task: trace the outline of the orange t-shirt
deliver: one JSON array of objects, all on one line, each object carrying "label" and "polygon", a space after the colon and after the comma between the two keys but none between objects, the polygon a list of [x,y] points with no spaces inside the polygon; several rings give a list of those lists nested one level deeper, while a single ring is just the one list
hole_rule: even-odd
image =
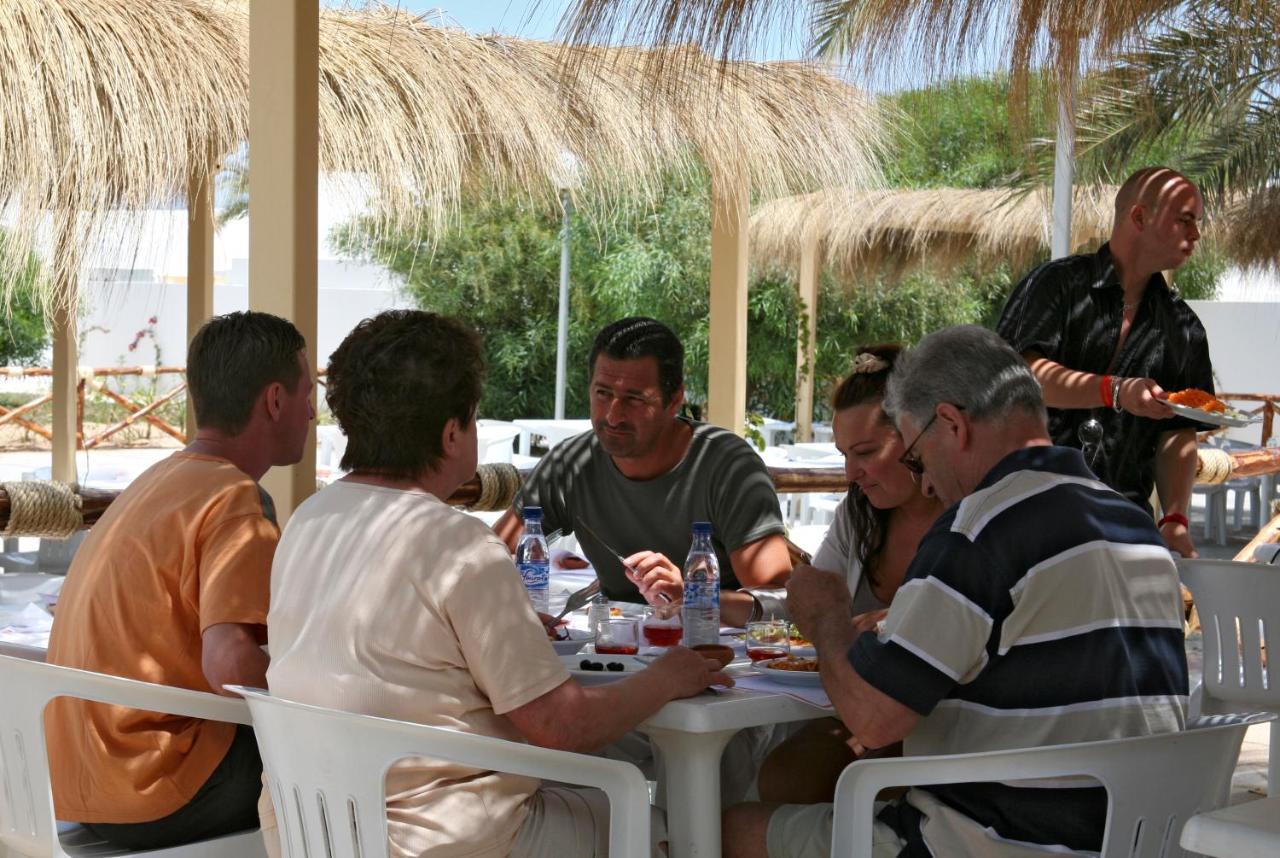
[{"label": "orange t-shirt", "polygon": [[[272,560],[279,533],[269,496],[251,478],[226,460],[180,452],[149,468],[124,491],[92,529],[75,556],[59,599],[47,654],[50,663],[201,691],[212,691],[202,671],[202,632],[218,623],[266,625]],[[55,808],[58,819],[82,822],[131,823],[158,820],[188,803],[225,755],[234,738],[235,725],[61,698],[48,706],[45,719]]]}]

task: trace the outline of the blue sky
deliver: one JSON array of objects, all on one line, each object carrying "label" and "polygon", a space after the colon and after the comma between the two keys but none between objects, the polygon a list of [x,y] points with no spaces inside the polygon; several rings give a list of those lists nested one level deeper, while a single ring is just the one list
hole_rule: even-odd
[{"label": "blue sky", "polygon": [[[453,0],[449,2],[426,0],[386,0],[392,4],[455,25],[475,33],[495,32],[543,40],[554,40],[561,15],[570,4],[568,0],[483,0]],[[797,58],[800,48],[795,39],[779,32],[761,50],[757,59],[774,59]]]},{"label": "blue sky", "polygon": [[[561,16],[570,5],[570,0],[444,0],[385,0],[392,4],[435,20],[481,34],[494,32],[543,40],[554,40]],[[778,23],[751,58],[762,60],[795,59],[803,56],[803,39],[796,33]],[[895,71],[883,70],[872,80],[850,78],[851,82],[874,91],[882,92],[924,85],[927,81],[918,68],[899,69]],[[978,71],[1000,67],[1004,59],[999,48],[990,47],[973,67]]]}]

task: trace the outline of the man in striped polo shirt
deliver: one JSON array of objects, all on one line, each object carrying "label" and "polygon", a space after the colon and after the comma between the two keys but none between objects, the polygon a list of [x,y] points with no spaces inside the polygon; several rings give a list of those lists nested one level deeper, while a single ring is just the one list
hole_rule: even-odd
[{"label": "man in striped polo shirt", "polygon": [[[970,753],[1179,731],[1184,725],[1188,685],[1177,570],[1150,516],[1095,478],[1078,451],[1050,444],[1041,389],[1020,356],[991,331],[966,325],[933,333],[896,363],[885,404],[909,445],[901,462],[920,476],[922,490],[951,505],[925,536],[879,634],[849,621],[847,588],[838,577],[811,568],[798,569],[787,588],[792,616],[818,647],[824,684],[858,751],[903,740],[906,755]],[[1102,787],[1069,782],[1027,784],[961,784],[915,789],[878,813],[874,856],[1033,855],[1100,849],[1107,801]],[[726,855],[816,856],[829,853],[831,805],[756,805],[734,807],[726,817]]]}]

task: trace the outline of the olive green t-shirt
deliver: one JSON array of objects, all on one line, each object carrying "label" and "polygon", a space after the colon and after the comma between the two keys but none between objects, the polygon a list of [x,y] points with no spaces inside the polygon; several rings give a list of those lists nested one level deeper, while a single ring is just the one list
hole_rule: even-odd
[{"label": "olive green t-shirt", "polygon": [[612,600],[643,602],[637,588],[626,577],[619,561],[602,545],[577,525],[584,523],[624,557],[643,550],[657,551],[682,567],[690,547],[693,521],[711,521],[713,543],[720,565],[722,589],[738,589],[729,554],[764,537],[785,532],[776,491],[762,459],[742,438],[718,426],[686,420],[694,432],[684,458],[668,472],[651,480],[631,480],[620,473],[591,430],[558,445],[540,461],[512,505],[518,515],[525,504],[543,507],[545,533],[556,529],[575,534],[600,579],[604,593]]}]

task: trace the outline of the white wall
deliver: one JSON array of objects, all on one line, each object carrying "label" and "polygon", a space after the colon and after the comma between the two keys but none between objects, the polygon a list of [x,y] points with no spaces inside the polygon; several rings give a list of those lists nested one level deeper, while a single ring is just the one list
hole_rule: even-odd
[{"label": "white wall", "polygon": [[[186,280],[187,212],[183,209],[158,209],[137,213],[120,213],[114,217],[101,244],[90,249],[81,286],[80,328],[83,346],[78,361],[81,366],[185,365],[186,342]],[[328,240],[332,229],[361,214],[369,195],[359,176],[322,174],[318,218],[318,344],[313,360],[321,368],[345,335],[358,321],[387,309],[412,306],[401,294],[401,279],[381,266],[344,260]],[[247,217],[230,222],[216,232],[214,244],[214,314],[247,309],[249,233]],[[149,326],[150,317],[156,317],[155,336],[143,339],[134,352],[127,349],[138,332]]]},{"label": "white wall", "polygon": [[[87,282],[82,291],[82,319],[83,347],[78,363],[87,366],[141,365],[158,363],[152,338],[144,339],[134,353],[127,350],[138,331],[148,326],[149,317],[157,317],[155,342],[160,346],[159,362],[169,365],[185,365],[186,337],[186,284],[157,282],[151,278],[129,282]],[[312,356],[318,366],[323,366],[334,349],[357,322],[386,309],[409,306],[396,290],[341,286],[346,271],[356,283],[386,274],[383,269],[343,263],[321,263],[323,283],[319,291],[318,346],[316,355]],[[248,308],[248,284],[225,283],[215,286],[214,313],[219,314]]]},{"label": "white wall", "polygon": [[[1200,317],[1208,334],[1211,358],[1220,391],[1280,395],[1280,302],[1190,301],[1190,305]],[[1260,430],[1256,427],[1229,431],[1230,437],[1256,444],[1260,439]]]}]

